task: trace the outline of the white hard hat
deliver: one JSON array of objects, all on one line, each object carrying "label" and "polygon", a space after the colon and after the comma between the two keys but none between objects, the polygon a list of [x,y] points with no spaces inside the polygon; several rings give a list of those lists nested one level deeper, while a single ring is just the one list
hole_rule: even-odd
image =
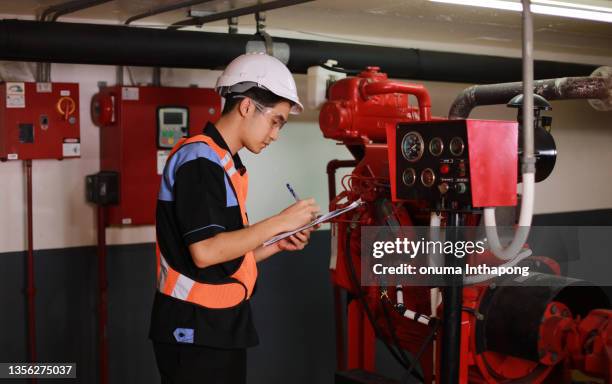
[{"label": "white hard hat", "polygon": [[262,53],[248,53],[235,58],[226,68],[218,79],[215,88],[220,95],[224,96],[230,93],[241,93],[255,86],[269,91],[278,96],[291,101],[293,105],[290,112],[292,114],[300,114],[303,110],[303,106],[299,100],[297,93],[297,88],[293,76],[287,67],[279,60],[272,56]]}]

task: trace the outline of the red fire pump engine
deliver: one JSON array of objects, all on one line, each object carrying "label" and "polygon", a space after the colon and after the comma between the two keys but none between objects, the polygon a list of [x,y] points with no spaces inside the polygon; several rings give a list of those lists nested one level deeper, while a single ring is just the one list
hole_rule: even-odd
[{"label": "red fire pump engine", "polygon": [[[507,104],[520,109],[522,102],[522,83],[510,83],[471,87],[456,99],[448,118],[431,117],[429,95],[424,86],[392,81],[376,67],[369,67],[357,76],[338,81],[329,88],[328,99],[320,111],[320,127],[325,137],[342,142],[354,156],[355,160],[333,160],[328,165],[330,189],[330,210],[340,208],[360,199],[364,204],[332,223],[332,255],[331,278],[335,288],[338,371],[335,383],[392,383],[375,373],[375,341],[380,338],[414,382],[459,383],[553,383],[570,382],[569,376],[575,369],[609,383],[612,379],[612,315],[607,297],[600,288],[560,276],[558,263],[546,257],[532,256],[522,262],[537,260],[539,284],[532,286],[495,285],[495,280],[463,285],[463,277],[448,286],[361,286],[361,228],[369,226],[394,226],[402,228],[419,225],[435,227],[475,226],[485,218],[487,207],[517,206],[516,186],[522,176],[517,171],[521,122],[466,119],[476,105]],[[593,77],[541,80],[534,82],[536,182],[551,174],[556,155],[554,140],[546,129],[552,119],[539,113],[551,107],[545,99],[608,99],[612,83],[607,77]],[[344,190],[336,195],[335,172],[339,167],[355,167],[342,181]],[[505,261],[489,251],[481,256],[490,264],[499,265]],[[342,292],[347,292],[346,326],[342,314]],[[418,102],[417,107],[410,104],[411,94]]]}]

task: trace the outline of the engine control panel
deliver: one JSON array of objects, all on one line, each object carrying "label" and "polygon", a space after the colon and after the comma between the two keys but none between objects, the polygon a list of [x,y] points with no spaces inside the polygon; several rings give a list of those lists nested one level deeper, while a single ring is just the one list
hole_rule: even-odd
[{"label": "engine control panel", "polygon": [[430,209],[443,210],[469,210],[476,207],[516,205],[517,156],[518,150],[517,124],[513,122],[476,120],[435,121],[398,124],[395,131],[394,145],[395,163],[394,188],[397,200],[428,200]]}]

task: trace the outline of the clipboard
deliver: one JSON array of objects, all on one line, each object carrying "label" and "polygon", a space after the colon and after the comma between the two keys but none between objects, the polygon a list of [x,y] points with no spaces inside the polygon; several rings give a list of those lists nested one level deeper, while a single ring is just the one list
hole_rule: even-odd
[{"label": "clipboard", "polygon": [[263,243],[263,246],[267,246],[275,243],[296,233],[309,228],[328,221],[336,217],[354,209],[362,205],[364,203],[360,200],[357,200],[345,207],[327,213],[318,217],[310,223],[303,226],[294,230],[282,233],[275,236]]}]

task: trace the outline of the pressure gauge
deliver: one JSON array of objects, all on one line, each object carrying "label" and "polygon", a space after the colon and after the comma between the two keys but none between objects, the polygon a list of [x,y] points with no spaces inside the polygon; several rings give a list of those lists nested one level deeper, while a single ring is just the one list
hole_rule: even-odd
[{"label": "pressure gauge", "polygon": [[421,181],[424,186],[429,188],[430,187],[434,185],[436,177],[434,172],[431,168],[427,168],[422,171],[421,176]]},{"label": "pressure gauge", "polygon": [[416,171],[412,168],[408,168],[403,171],[402,176],[402,180],[405,185],[410,187],[414,185],[417,179]]},{"label": "pressure gauge", "polygon": [[403,137],[401,145],[402,154],[405,159],[411,162],[415,162],[419,160],[422,156],[424,152],[425,146],[422,136],[417,132],[413,131],[408,133]]},{"label": "pressure gauge", "polygon": [[451,153],[455,156],[459,156],[463,154],[465,146],[463,139],[459,137],[454,137],[450,142],[449,148]]},{"label": "pressure gauge", "polygon": [[438,137],[434,137],[430,142],[429,145],[429,149],[430,153],[434,156],[438,156],[442,154],[444,147],[444,145],[442,139]]}]

